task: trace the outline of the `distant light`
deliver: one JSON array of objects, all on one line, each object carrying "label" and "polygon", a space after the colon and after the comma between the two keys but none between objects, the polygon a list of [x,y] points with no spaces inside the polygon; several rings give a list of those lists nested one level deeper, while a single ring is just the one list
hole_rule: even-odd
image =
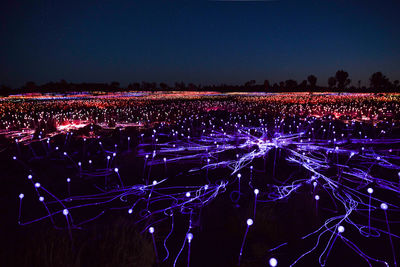
[{"label": "distant light", "polygon": [[237,176],[240,180],[241,177],[241,174],[239,173],[238,172]]},{"label": "distant light", "polygon": [[67,179],[68,184],[71,180],[70,178],[67,178]]},{"label": "distant light", "polygon": [[115,168],[114,171],[118,173],[119,169],[117,168]]},{"label": "distant light", "polygon": [[39,199],[40,202],[43,202],[44,201],[44,197],[42,196],[40,196]]},{"label": "distant light", "polygon": [[37,188],[39,188],[41,186],[39,182],[38,182],[33,185]]},{"label": "distant light", "polygon": [[32,179],[32,175],[28,175],[28,179]]},{"label": "distant light", "polygon": [[132,214],[133,210],[131,209],[129,209],[128,212],[130,214]]}]

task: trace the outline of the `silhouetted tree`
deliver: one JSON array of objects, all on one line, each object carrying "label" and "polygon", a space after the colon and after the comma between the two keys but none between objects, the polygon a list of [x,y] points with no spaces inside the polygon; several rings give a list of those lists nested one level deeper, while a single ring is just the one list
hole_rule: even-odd
[{"label": "silhouetted tree", "polygon": [[382,91],[386,89],[390,86],[389,81],[389,79],[380,72],[376,72],[372,74],[370,78],[370,85],[373,90],[378,91]]},{"label": "silhouetted tree", "polygon": [[311,88],[314,89],[316,87],[317,77],[313,75],[309,75],[307,78],[307,79],[309,83]]},{"label": "silhouetted tree", "polygon": [[270,89],[270,84],[268,80],[264,80],[264,85],[263,83],[264,87],[264,91],[269,91]]},{"label": "silhouetted tree", "polygon": [[303,91],[305,91],[307,88],[307,80],[303,80],[298,86],[299,89]]},{"label": "silhouetted tree", "polygon": [[335,77],[337,81],[338,88],[340,89],[344,89],[349,85],[351,81],[348,77],[349,77],[349,75],[346,71],[342,70],[338,70],[336,73]]},{"label": "silhouetted tree", "polygon": [[396,80],[393,82],[394,88],[396,91],[399,89],[399,80]]},{"label": "silhouetted tree", "polygon": [[292,91],[298,86],[297,81],[290,79],[285,81],[286,90],[288,90]]},{"label": "silhouetted tree", "polygon": [[328,84],[329,88],[331,88],[335,87],[335,86],[337,82],[336,78],[334,77],[329,77],[328,80]]},{"label": "silhouetted tree", "polygon": [[11,87],[9,87],[5,85],[1,85],[0,88],[0,95],[2,96],[6,96],[10,95],[12,91]]},{"label": "silhouetted tree", "polygon": [[168,85],[166,83],[162,82],[159,84],[159,85],[162,91],[163,90],[164,91],[168,89]]}]

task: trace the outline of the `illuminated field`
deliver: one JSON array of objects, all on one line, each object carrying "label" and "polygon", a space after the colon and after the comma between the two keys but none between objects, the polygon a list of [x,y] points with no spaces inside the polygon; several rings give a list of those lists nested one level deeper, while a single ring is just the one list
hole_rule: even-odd
[{"label": "illuminated field", "polygon": [[167,266],[235,266],[326,266],[365,266],[395,266],[400,254],[400,94],[369,94],[299,93],[281,94],[194,92],[137,92],[103,93],[92,94],[48,95],[39,94],[12,96],[0,100],[1,120],[0,131],[2,152],[10,163],[20,188],[17,224],[21,226],[49,222],[58,229],[63,229],[73,245],[79,247],[76,236],[96,222],[107,224],[103,216],[127,217],[153,246],[154,262]]}]

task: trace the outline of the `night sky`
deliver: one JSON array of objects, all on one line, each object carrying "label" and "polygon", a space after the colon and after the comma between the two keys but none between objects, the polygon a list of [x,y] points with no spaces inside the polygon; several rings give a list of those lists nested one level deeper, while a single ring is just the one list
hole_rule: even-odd
[{"label": "night sky", "polygon": [[354,85],[360,79],[365,86],[372,72],[381,71],[392,80],[400,79],[400,0],[331,1],[325,0],[307,1],[303,0],[289,1],[152,1],[67,1],[55,0],[15,1],[2,2],[0,10],[0,83],[16,87],[22,85],[27,81],[34,81],[38,84],[63,79],[69,82],[104,82],[119,81],[123,86],[135,81],[166,82],[172,85],[176,81],[192,82],[203,85],[217,83],[238,84],[253,79],[260,83],[265,79],[275,82],[291,78],[301,81],[311,74],[317,75],[319,85],[326,85],[328,77],[333,75],[339,68],[348,71]]}]

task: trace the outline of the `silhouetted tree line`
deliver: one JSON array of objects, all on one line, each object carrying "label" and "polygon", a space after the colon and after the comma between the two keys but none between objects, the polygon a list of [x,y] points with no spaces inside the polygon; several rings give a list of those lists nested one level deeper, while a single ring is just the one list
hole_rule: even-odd
[{"label": "silhouetted tree line", "polygon": [[97,91],[122,91],[126,90],[133,91],[169,91],[173,90],[180,91],[218,91],[225,92],[232,91],[255,92],[291,92],[300,91],[309,92],[326,91],[349,92],[371,92],[375,93],[384,92],[400,92],[399,80],[390,81],[387,77],[380,72],[376,72],[371,75],[369,79],[369,87],[361,86],[361,80],[357,81],[357,83],[350,86],[351,82],[348,72],[339,69],[334,76],[328,78],[327,82],[328,86],[317,86],[318,78],[314,75],[310,75],[304,80],[300,82],[290,79],[273,84],[266,80],[261,84],[257,84],[255,80],[246,81],[243,85],[230,85],[226,84],[212,85],[197,85],[192,83],[176,82],[172,85],[163,82],[159,83],[145,81],[141,82],[130,83],[127,87],[121,87],[119,82],[114,81],[110,83],[69,83],[64,80],[57,82],[51,82],[40,85],[30,81],[20,88],[16,89],[3,85],[0,88],[0,95],[6,95],[20,93],[44,92],[55,93]]}]

